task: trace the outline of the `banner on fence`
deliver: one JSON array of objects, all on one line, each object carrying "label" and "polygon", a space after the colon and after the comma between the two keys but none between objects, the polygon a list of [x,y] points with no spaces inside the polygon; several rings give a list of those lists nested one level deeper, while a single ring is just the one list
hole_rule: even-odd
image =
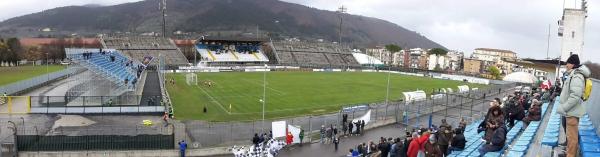
[{"label": "banner on fence", "polygon": [[353,119],[352,122],[354,126],[352,132],[355,132],[358,127],[357,127],[355,123],[357,123],[359,121],[364,121],[366,126],[368,124],[369,124],[371,116],[371,110],[368,110],[366,114],[360,117]]},{"label": "banner on fence", "polygon": [[276,138],[281,137],[285,137],[286,135],[286,121],[274,121],[276,122],[272,122],[272,127],[273,137]]}]

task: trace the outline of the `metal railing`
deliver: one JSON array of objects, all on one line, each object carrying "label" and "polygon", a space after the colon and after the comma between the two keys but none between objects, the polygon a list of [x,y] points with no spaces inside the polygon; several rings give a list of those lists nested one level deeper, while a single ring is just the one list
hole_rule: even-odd
[{"label": "metal railing", "polygon": [[63,70],[38,76],[35,77],[30,79],[24,80],[6,85],[2,86],[0,86],[0,94],[3,94],[5,92],[9,95],[13,95],[13,94],[21,92],[25,90],[31,89],[39,86],[51,81],[71,75],[76,73],[84,71],[84,69],[72,68],[68,68]]}]

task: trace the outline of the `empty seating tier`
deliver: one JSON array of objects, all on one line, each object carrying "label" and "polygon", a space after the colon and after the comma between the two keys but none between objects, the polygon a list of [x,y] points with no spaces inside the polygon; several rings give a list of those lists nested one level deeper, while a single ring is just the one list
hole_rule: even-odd
[{"label": "empty seating tier", "polygon": [[344,67],[353,66],[361,66],[351,54],[352,50],[346,46],[342,46],[338,44],[321,42],[306,42],[284,41],[279,42],[273,42],[274,51],[277,56],[278,60],[280,64],[289,64],[301,66],[311,66],[334,67],[340,68]]},{"label": "empty seating tier", "polygon": [[[145,56],[161,57],[165,59],[165,64],[170,65],[188,65],[188,60],[183,54],[171,40],[167,38],[153,37],[126,37],[116,38],[109,37],[105,38],[102,38],[102,42],[106,49],[115,49],[121,52],[125,55],[138,61],[142,62]],[[157,64],[155,62],[150,64]]]}]

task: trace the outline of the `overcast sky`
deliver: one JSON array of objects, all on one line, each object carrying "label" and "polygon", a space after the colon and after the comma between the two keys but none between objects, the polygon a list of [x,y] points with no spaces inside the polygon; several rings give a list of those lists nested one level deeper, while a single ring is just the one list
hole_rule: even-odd
[{"label": "overcast sky", "polygon": [[[560,48],[560,40],[557,36],[557,20],[561,17],[563,4],[563,0],[430,0],[286,0],[282,0],[325,10],[335,10],[342,5],[348,7],[348,13],[378,18],[390,21],[411,30],[417,31],[430,39],[443,45],[448,48],[465,52],[469,54],[476,48],[481,47],[507,49],[517,52],[519,57],[525,57],[541,59],[546,57],[548,26],[551,25],[550,34],[550,57],[558,57]],[[62,6],[92,4],[110,5],[138,1],[140,0],[0,0],[0,20]],[[589,16],[586,23],[585,44],[582,60],[591,60],[595,62],[600,62],[600,53],[594,51],[600,50],[600,23],[600,1],[589,1]],[[566,7],[579,7],[580,0],[566,0]]]}]

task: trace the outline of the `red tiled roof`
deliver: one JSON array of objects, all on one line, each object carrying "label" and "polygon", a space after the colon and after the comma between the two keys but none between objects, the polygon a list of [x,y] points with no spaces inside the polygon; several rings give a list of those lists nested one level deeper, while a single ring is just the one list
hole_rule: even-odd
[{"label": "red tiled roof", "polygon": [[[19,40],[22,46],[34,46],[47,45],[53,42],[54,41],[58,41],[58,38],[20,38]],[[83,44],[88,45],[100,45],[100,43],[99,39],[95,38],[81,38],[83,42]],[[71,42],[75,40],[75,38],[65,38],[66,43],[67,42]]]}]

